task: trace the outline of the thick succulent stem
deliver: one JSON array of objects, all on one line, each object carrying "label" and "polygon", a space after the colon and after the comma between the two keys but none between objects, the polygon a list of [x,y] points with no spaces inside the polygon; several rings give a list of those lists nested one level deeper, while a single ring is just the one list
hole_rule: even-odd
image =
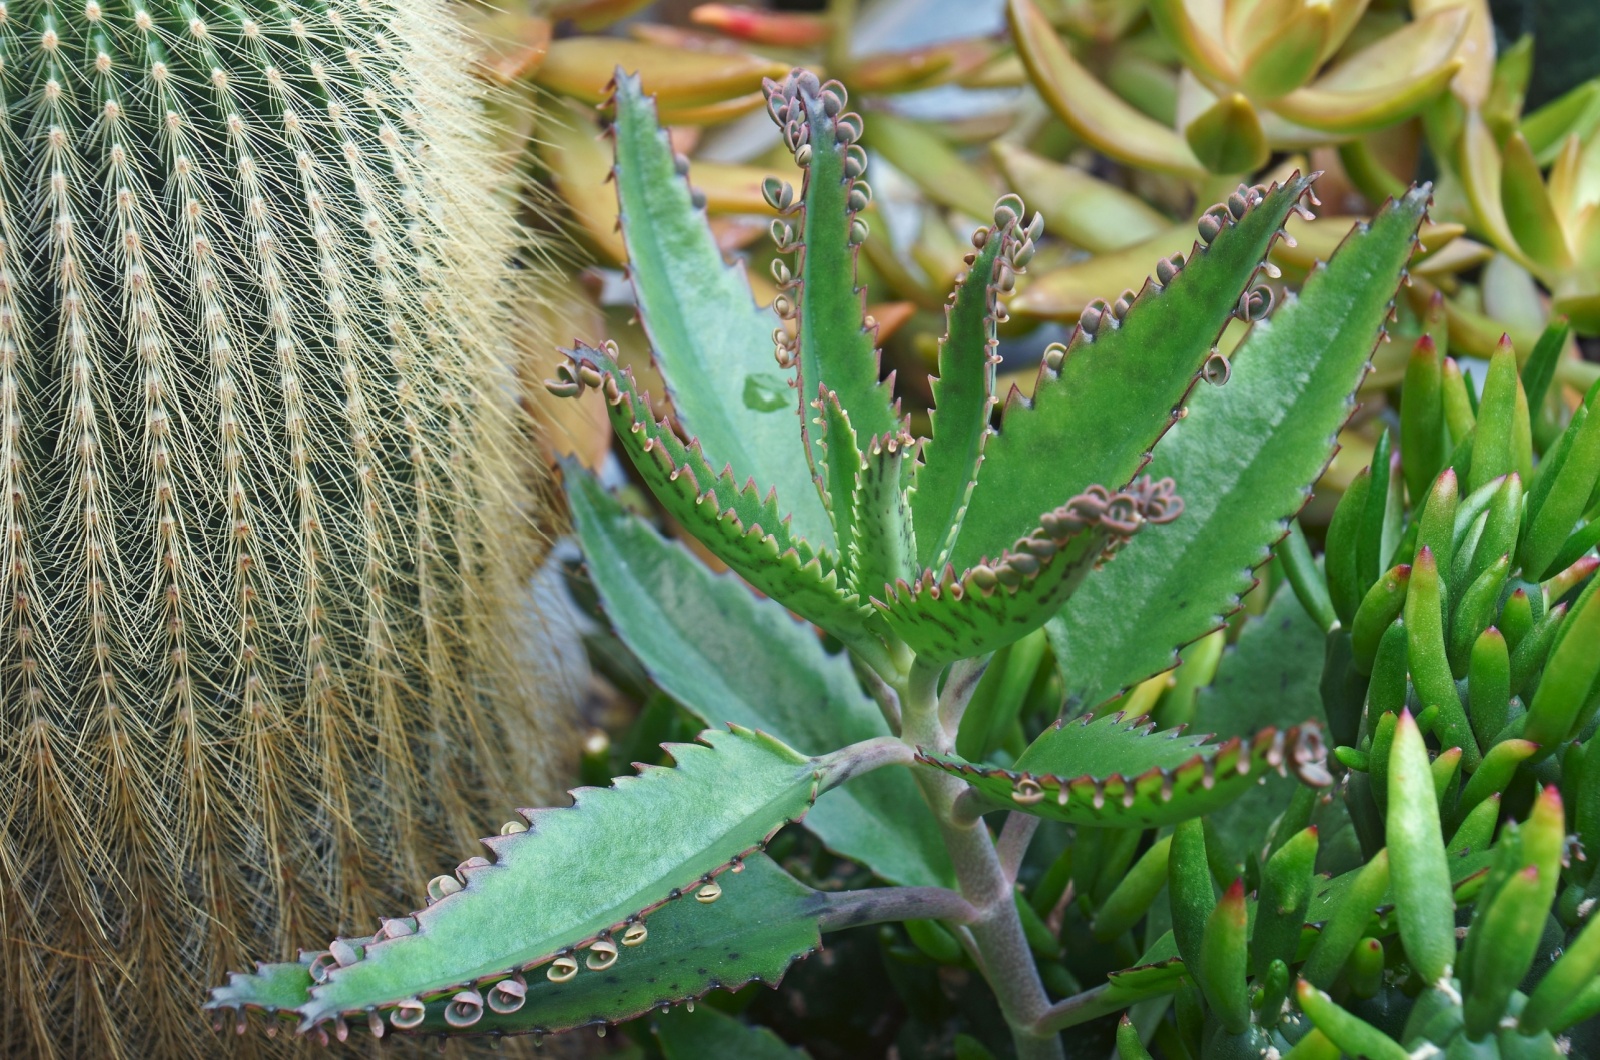
[{"label": "thick succulent stem", "polygon": [[[1039,1030],[1050,1005],[1018,916],[1006,867],[980,820],[962,821],[953,813],[954,803],[968,786],[955,777],[919,770],[913,774],[936,817],[954,868],[961,894],[976,912],[967,925],[977,946],[983,970],[1010,1028],[1020,1060],[1059,1060],[1064,1054],[1054,1033]],[[939,668],[917,663],[900,688],[905,743],[928,749],[953,747],[953,736],[940,723],[937,691]]]}]

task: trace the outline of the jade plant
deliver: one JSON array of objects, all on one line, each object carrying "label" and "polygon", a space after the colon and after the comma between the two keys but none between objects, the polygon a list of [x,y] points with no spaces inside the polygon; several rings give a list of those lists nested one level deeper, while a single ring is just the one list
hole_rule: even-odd
[{"label": "jade plant", "polygon": [[[855,258],[867,233],[862,124],[841,86],[800,70],[765,86],[766,103],[804,182],[767,181],[779,294],[769,311],[756,306],[741,267],[724,262],[688,178],[639,82],[619,71],[606,107],[615,187],[635,302],[666,392],[652,397],[609,344],[570,349],[547,385],[558,396],[602,403],[629,470],[673,528],[728,569],[718,574],[574,463],[564,469],[589,580],[610,627],[664,700],[711,728],[608,787],[579,788],[570,807],[523,810],[455,871],[431,879],[423,908],[216,987],[208,1004],[246,1033],[252,1021],[309,1034],[543,1035],[622,1023],[711,993],[780,979],[829,932],[878,923],[916,960],[970,969],[986,981],[1018,1057],[1063,1056],[1061,1031],[1131,1011],[1118,1046],[1136,1056],[1153,1040],[1168,1055],[1259,1055],[1266,1048],[1335,1056],[1370,1014],[1349,998],[1463,997],[1460,1011],[1430,999],[1440,1041],[1481,1039],[1484,1013],[1521,1005],[1527,1038],[1542,1049],[1592,1002],[1583,984],[1600,959],[1591,930],[1529,995],[1474,983],[1454,953],[1453,901],[1553,887],[1552,820],[1591,791],[1565,778],[1486,854],[1497,821],[1466,812],[1470,862],[1445,844],[1435,789],[1448,793],[1450,755],[1430,765],[1422,728],[1438,735],[1440,711],[1397,712],[1383,763],[1352,734],[1338,759],[1325,754],[1325,707],[1314,699],[1282,704],[1299,719],[1211,740],[1132,709],[1166,670],[1195,676],[1326,466],[1392,310],[1430,200],[1425,186],[1389,202],[1281,300],[1266,259],[1290,215],[1312,201],[1312,177],[1238,188],[1202,215],[1190,252],[1158,261],[1144,286],[1091,303],[1068,341],[1046,349],[1031,392],[996,393],[997,338],[1008,294],[1035,252],[1044,221],[1008,195],[976,231],[947,305],[929,438],[914,437],[880,361]],[[1319,880],[1319,826],[1343,808],[1353,765],[1389,778],[1379,830],[1343,847],[1339,877]],[[859,888],[810,887],[770,856],[794,823],[858,870]],[[1250,845],[1251,864],[1233,860],[1212,819],[1285,785],[1286,807]],[[1014,738],[1047,645],[1059,671],[1050,720],[1030,742]],[[1025,869],[1035,837],[1061,829],[1073,838],[1041,878]],[[1464,945],[1498,945],[1505,932],[1495,900]],[[1253,325],[1231,357],[1215,344],[1233,318]],[[1297,557],[1276,563],[1308,583],[1322,571]],[[1497,808],[1514,790],[1503,782],[1479,801]]]}]

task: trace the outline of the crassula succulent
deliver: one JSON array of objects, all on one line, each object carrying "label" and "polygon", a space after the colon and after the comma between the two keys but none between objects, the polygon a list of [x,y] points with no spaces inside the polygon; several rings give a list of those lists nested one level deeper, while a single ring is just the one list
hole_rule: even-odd
[{"label": "crassula succulent", "polygon": [[[622,233],[637,307],[666,393],[649,396],[615,347],[577,345],[554,370],[553,393],[603,404],[631,472],[677,529],[732,572],[717,574],[573,464],[565,472],[576,529],[605,618],[656,688],[712,729],[608,788],[579,788],[570,807],[524,810],[456,871],[431,880],[424,908],[218,986],[209,1006],[308,1034],[539,1035],[614,1024],[753,981],[774,983],[829,930],[899,922],[922,960],[970,968],[987,980],[1018,1057],[1062,1056],[1061,1031],[1133,1009],[1117,1040],[1124,1055],[1236,1056],[1361,1054],[1376,1036],[1544,1056],[1593,1003],[1594,931],[1582,935],[1530,993],[1481,953],[1505,939],[1505,898],[1547,914],[1562,866],[1562,807],[1584,805],[1591,789],[1551,776],[1494,843],[1498,809],[1520,789],[1485,765],[1456,793],[1453,777],[1477,764],[1452,742],[1431,762],[1427,742],[1457,735],[1437,702],[1400,703],[1357,734],[1369,625],[1354,613],[1329,621],[1325,696],[1272,704],[1292,720],[1210,741],[1174,726],[1212,708],[1194,691],[1217,671],[1221,629],[1277,547],[1294,586],[1272,605],[1300,613],[1246,632],[1233,658],[1305,626],[1321,663],[1329,579],[1344,579],[1345,520],[1335,520],[1326,575],[1287,531],[1333,452],[1425,219],[1429,189],[1413,189],[1358,226],[1298,292],[1278,298],[1265,257],[1311,192],[1312,177],[1238,188],[1201,216],[1199,243],[1159,263],[1143,286],[1092,303],[1067,342],[1046,349],[1032,393],[996,394],[997,329],[1044,224],[1008,195],[977,230],[947,306],[929,438],[915,438],[881,367],[854,264],[866,234],[863,126],[840,85],[799,70],[766,88],[767,105],[805,181],[768,181],[779,293],[768,312],[710,238],[701,203],[638,81],[619,72],[607,108]],[[775,834],[794,821],[882,885],[836,890],[805,886],[765,853]],[[1361,593],[1406,539],[1399,503],[1358,519]],[[1047,644],[1059,670],[1053,720],[1030,744],[1008,737]],[[1015,887],[1035,834],[1066,825],[1074,839],[1025,894]],[[1221,834],[1212,821],[1263,793],[1281,802],[1240,838]],[[1361,796],[1356,775],[1384,786],[1356,831],[1331,823]],[[1411,664],[1419,697],[1431,697],[1441,656],[1430,638]],[[1236,316],[1254,325],[1229,357],[1215,343]],[[1477,898],[1480,918],[1458,943],[1454,906]],[[1378,659],[1390,666],[1395,644],[1379,623]],[[1330,725],[1342,750],[1330,760],[1322,736]]]}]

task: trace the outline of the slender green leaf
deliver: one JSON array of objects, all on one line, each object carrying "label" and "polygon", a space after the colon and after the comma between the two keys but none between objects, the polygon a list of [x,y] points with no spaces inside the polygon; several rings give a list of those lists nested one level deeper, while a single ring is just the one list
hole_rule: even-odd
[{"label": "slender green leaf", "polygon": [[1355,228],[1328,264],[1315,270],[1300,293],[1254,327],[1233,359],[1231,378],[1225,387],[1198,387],[1188,400],[1188,414],[1158,446],[1149,472],[1194,485],[1181,518],[1158,533],[1140,534],[1107,569],[1087,581],[1046,628],[1070,693],[1093,705],[1178,662],[1176,649],[1217,627],[1252,583],[1251,569],[1263,563],[1334,451],[1336,434],[1351,412],[1352,397],[1379,336],[1428,200],[1426,187],[1385,208],[1368,225]]},{"label": "slender green leaf", "polygon": [[[772,359],[773,313],[756,305],[742,266],[725,264],[702,211],[694,205],[686,176],[676,171],[671,145],[657,120],[654,101],[642,91],[636,76],[619,75],[615,81],[613,138],[617,160],[613,171],[619,202],[620,222],[640,317],[671,396],[674,411],[688,435],[700,438],[708,464],[718,470],[727,463],[737,484],[753,478],[760,490],[776,489],[793,521],[792,532],[822,548],[833,544],[828,519],[814,488],[802,445],[795,396]],[[767,395],[766,400],[751,400],[751,392]]]},{"label": "slender green leaf", "polygon": [[[780,84],[768,82],[769,104],[805,174],[798,207],[801,216],[797,239],[783,241],[783,247],[799,250],[795,266],[800,396],[808,402],[825,390],[835,392],[860,441],[894,432],[900,424],[890,385],[880,381],[875,329],[865,325],[863,292],[856,282],[856,257],[866,224],[856,216],[865,205],[865,195],[856,195],[857,178],[865,171],[865,154],[855,142],[862,128],[860,116],[844,111],[845,90],[834,81],[821,86],[814,74],[799,70]],[[818,441],[806,425],[813,462],[821,462]]]},{"label": "slender green leaf", "polygon": [[1091,715],[1050,726],[1008,769],[973,764],[955,755],[919,751],[919,761],[961,777],[1000,804],[1044,817],[1082,825],[1143,828],[1169,824],[1210,812],[1239,796],[1270,770],[1290,769],[1307,782],[1323,786],[1331,781],[1326,772],[1319,727],[1263,730],[1248,741],[1237,737],[1220,744],[1206,745],[1206,736],[1186,736],[1179,730],[1154,732],[1154,723],[1113,714],[1097,719]]},{"label": "slender green leaf", "polygon": [[617,441],[665,509],[715,554],[764,593],[779,600],[796,613],[847,640],[863,636],[868,613],[856,596],[842,591],[835,558],[792,535],[773,494],[763,499],[752,486],[740,487],[728,474],[717,475],[704,459],[697,442],[683,443],[666,424],[653,421],[646,398],[640,393],[630,372],[618,366],[611,352],[581,346],[570,353],[574,363],[562,366],[566,375],[579,379],[586,370],[597,374]]},{"label": "slender green leaf", "polygon": [[387,922],[386,937],[365,946],[354,961],[331,968],[300,1010],[304,1029],[337,1016],[389,1010],[416,997],[475,988],[524,969],[547,975],[559,954],[576,952],[579,960],[595,959],[594,945],[684,893],[718,885],[711,879],[757,851],[779,827],[804,815],[831,773],[826,762],[807,758],[764,734],[738,728],[702,734],[703,743],[670,745],[674,768],[646,767],[638,776],[619,778],[611,787],[578,789],[572,807],[522,811],[530,826],[482,841],[496,860],[463,863],[455,877],[441,877],[430,884],[432,903],[404,919]]},{"label": "slender green leaf", "polygon": [[1290,212],[1311,184],[1298,176],[1271,189],[1247,189],[1233,197],[1241,218],[1234,220],[1227,207],[1207,213],[1204,226],[1210,245],[1196,244],[1182,268],[1171,273],[1171,262],[1157,272],[1161,283],[1148,282],[1119,314],[1115,307],[1086,310],[1059,367],[1043,366],[1033,399],[1025,402],[1015,390],[1009,398],[999,433],[986,444],[984,461],[950,561],[959,570],[995,553],[1031,530],[1034,517],[1098,482],[1114,489],[1131,481],[1176,416]]},{"label": "slender green leaf", "polygon": [[978,469],[987,436],[995,386],[996,305],[994,284],[1009,231],[985,227],[983,241],[964,277],[959,280],[946,313],[946,334],[940,342],[938,376],[932,383],[931,437],[923,449],[923,463],[916,468],[911,503],[917,533],[919,566],[937,570],[959,528]]}]

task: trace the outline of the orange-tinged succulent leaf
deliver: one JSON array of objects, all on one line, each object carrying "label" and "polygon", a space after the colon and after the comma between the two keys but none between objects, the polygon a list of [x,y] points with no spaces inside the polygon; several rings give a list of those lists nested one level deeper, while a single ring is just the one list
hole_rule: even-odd
[{"label": "orange-tinged succulent leaf", "polygon": [[542,62],[551,42],[552,27],[549,19],[513,12],[489,12],[485,9],[473,8],[467,23],[473,39],[481,44],[477,65],[480,71],[492,81],[507,84],[532,76]]},{"label": "orange-tinged succulent leaf", "polygon": [[673,126],[693,126],[716,125],[759,109],[764,104],[764,97],[760,90],[716,102],[683,104],[665,103],[660,106],[661,121]]},{"label": "orange-tinged succulent leaf", "polygon": [[1465,12],[1467,16],[1465,27],[1455,53],[1463,63],[1450,86],[1458,99],[1470,109],[1480,108],[1490,96],[1494,76],[1495,52],[1494,30],[1487,0],[1411,0],[1412,12],[1418,22],[1439,13]]},{"label": "orange-tinged succulent leaf", "polygon": [[853,61],[849,74],[850,88],[865,93],[889,93],[913,91],[960,79],[980,69],[1000,54],[1001,47],[997,42],[980,39],[964,39],[937,43],[908,51],[875,53],[861,56]]},{"label": "orange-tinged succulent leaf", "polygon": [[627,17],[648,6],[649,0],[567,0],[550,7],[545,13],[554,21],[572,23],[581,33],[593,33]]},{"label": "orange-tinged succulent leaf", "polygon": [[1106,827],[1158,827],[1210,813],[1255,787],[1268,771],[1291,771],[1314,787],[1330,785],[1320,728],[1313,723],[1285,730],[1265,729],[1248,738],[1235,737],[1221,744],[1207,744],[1208,735],[1186,736],[1181,727],[1157,732],[1153,721],[1114,713],[1097,718],[1093,715],[1055,723],[1027,748],[1010,769],[973,764],[955,755],[919,751],[919,761],[964,779],[1000,806],[1071,824]]},{"label": "orange-tinged succulent leaf", "polygon": [[596,104],[605,100],[616,69],[639,75],[644,90],[656,96],[663,109],[680,109],[718,103],[759,92],[763,78],[783,75],[788,70],[783,64],[752,55],[734,52],[688,50],[644,42],[598,37],[574,37],[553,42],[535,77],[537,82],[546,88],[586,103]]},{"label": "orange-tinged succulent leaf", "polygon": [[1206,170],[1180,135],[1132,107],[1102,85],[1075,60],[1032,0],[1008,0],[1008,16],[1017,49],[1039,94],[1066,125],[1092,146],[1113,158],[1143,167],[1193,177],[1203,176]]},{"label": "orange-tinged succulent leaf", "polygon": [[778,212],[763,194],[763,183],[771,177],[791,181],[799,179],[799,172],[787,165],[780,171],[771,166],[695,161],[689,176],[691,186],[704,196],[706,210],[711,213],[737,213],[776,216]]},{"label": "orange-tinged succulent leaf", "polygon": [[564,101],[552,105],[552,120],[542,123],[537,140],[537,151],[562,199],[581,226],[584,238],[612,265],[626,261],[627,253],[619,230],[616,194],[605,182],[611,166],[611,153],[602,139],[591,108]]},{"label": "orange-tinged succulent leaf", "polygon": [[1005,177],[1008,186],[1046,215],[1052,233],[1097,255],[1132,247],[1173,228],[1171,220],[1147,204],[1144,200],[1077,167],[1048,160],[1006,141],[995,141],[990,151]]},{"label": "orange-tinged succulent leaf", "polygon": [[770,11],[739,4],[707,3],[696,6],[690,13],[690,20],[695,24],[710,28],[732,37],[758,44],[792,47],[806,47],[824,43],[831,37],[832,25],[825,16],[810,13]]}]

